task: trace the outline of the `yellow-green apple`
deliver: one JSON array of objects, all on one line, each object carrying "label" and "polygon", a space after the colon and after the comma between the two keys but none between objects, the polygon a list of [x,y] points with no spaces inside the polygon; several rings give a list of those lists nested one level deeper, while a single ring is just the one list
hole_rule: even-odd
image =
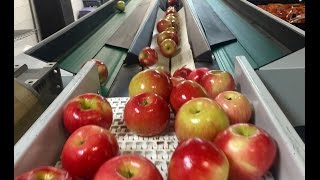
[{"label": "yellow-green apple", "polygon": [[98,59],[94,59],[91,61],[94,61],[97,66],[98,70],[99,79],[100,85],[104,85],[107,81],[108,77],[108,69],[106,65],[105,66],[104,62]]},{"label": "yellow-green apple", "polygon": [[205,67],[200,67],[202,68],[197,68],[193,70],[190,73],[186,79],[194,81],[200,84],[203,76],[204,76],[205,73],[209,71],[209,69]]},{"label": "yellow-green apple", "polygon": [[170,95],[170,104],[172,108],[175,113],[178,112],[178,111],[183,104],[190,100],[194,98],[201,97],[207,97],[207,95],[203,87],[199,84],[193,81],[189,80],[185,80],[181,82],[174,87],[173,88]]},{"label": "yellow-green apple", "polygon": [[143,71],[141,71],[134,76],[131,80],[129,84],[128,90],[129,92],[129,96],[132,97],[141,93],[147,92],[151,93],[155,93],[159,95],[163,98],[168,102],[169,102],[170,93],[172,88],[171,85],[170,81],[167,77],[167,76],[160,72],[154,69],[147,69]]},{"label": "yellow-green apple", "polygon": [[68,172],[62,169],[57,168],[52,166],[39,166],[41,167],[37,167],[16,177],[15,176],[15,180],[73,180],[73,179]]},{"label": "yellow-green apple", "polygon": [[93,179],[94,180],[123,180],[127,179],[134,180],[163,180],[163,178],[160,173],[156,166],[149,160],[146,158],[140,155],[135,154],[132,154],[128,155],[120,155],[115,157],[110,160],[106,161],[99,169],[96,173]]},{"label": "yellow-green apple", "polygon": [[241,123],[245,123],[249,122],[250,119],[252,114],[252,110],[251,105],[249,101],[246,96],[239,92],[235,91],[224,91],[219,94],[215,97],[215,101],[222,107],[228,116],[229,120],[230,120],[230,124]]},{"label": "yellow-green apple", "polygon": [[170,6],[173,6],[177,4],[177,0],[167,0],[167,4]]},{"label": "yellow-green apple", "polygon": [[93,124],[100,126],[104,128],[109,129],[112,123],[113,119],[113,115],[112,108],[110,104],[107,99],[102,96],[95,93],[84,93],[68,101],[64,108],[63,113],[63,118],[64,126],[70,134],[82,126],[86,125]]},{"label": "yellow-green apple", "polygon": [[168,170],[168,180],[181,180],[181,178],[184,180],[227,180],[229,171],[229,163],[224,153],[211,142],[210,141],[198,138],[190,138],[178,145],[178,146],[174,151],[169,163]]},{"label": "yellow-green apple", "polygon": [[71,175],[75,177],[92,178],[95,173],[102,164],[106,161],[114,157],[119,154],[119,147],[116,139],[114,135],[109,132],[108,130],[96,125],[87,125],[82,127],[81,127],[72,133],[68,138],[63,147],[61,157],[61,161],[63,169],[67,170]]},{"label": "yellow-green apple", "polygon": [[175,27],[171,26],[171,27],[166,28],[165,31],[168,31],[176,33],[178,36],[179,37],[178,31]]},{"label": "yellow-green apple", "polygon": [[186,65],[182,67],[175,70],[173,74],[173,77],[181,77],[185,79],[189,76],[188,75],[193,71],[191,69],[186,67]]},{"label": "yellow-green apple", "polygon": [[133,132],[141,136],[152,136],[161,134],[167,127],[169,123],[170,117],[170,109],[168,103],[160,96],[154,93],[142,93],[137,95],[130,98],[130,99],[126,104],[124,110],[124,121],[128,129]]},{"label": "yellow-green apple", "polygon": [[174,40],[170,39],[166,39],[162,41],[160,45],[160,51],[162,55],[168,58],[170,58],[174,56],[177,51],[177,46]]},{"label": "yellow-green apple", "polygon": [[157,31],[160,33],[166,29],[167,28],[172,26],[171,21],[164,19],[159,19],[157,22],[156,28],[157,26]]},{"label": "yellow-green apple", "polygon": [[164,31],[160,33],[157,36],[157,43],[160,47],[161,45],[161,43],[166,39],[171,39],[175,41],[176,45],[179,45],[179,39],[178,35],[174,32],[168,31]]},{"label": "yellow-green apple", "polygon": [[158,61],[158,57],[157,53],[154,48],[148,47],[143,48],[139,53],[139,57],[138,58],[141,65],[146,66],[150,66],[154,65]]},{"label": "yellow-green apple", "polygon": [[169,14],[165,16],[165,19],[170,21],[173,27],[179,31],[180,29],[180,22],[178,18],[173,14]]},{"label": "yellow-green apple", "polygon": [[220,93],[224,91],[231,91],[235,90],[235,82],[233,77],[229,72],[221,70],[211,70],[207,72],[206,72],[201,81],[201,85],[205,88],[210,98],[211,97],[213,99]]},{"label": "yellow-green apple", "polygon": [[213,141],[217,134],[225,129],[229,126],[229,120],[223,109],[220,106],[220,105],[213,100],[205,97],[197,97],[199,98],[194,98],[183,104],[178,111],[175,117],[175,133],[177,137],[180,142],[185,140],[189,138],[196,137],[205,139]]},{"label": "yellow-green apple", "polygon": [[239,123],[230,126],[225,130],[219,133],[216,138],[214,142],[226,155],[230,164],[230,168],[229,177],[230,180],[260,180],[263,175],[269,170],[273,163],[275,159],[277,149],[276,144],[272,137],[264,130],[252,124],[243,123]]},{"label": "yellow-green apple", "polygon": [[125,7],[126,5],[124,1],[120,0],[118,1],[117,2],[116,7],[120,12],[124,12],[125,11]]}]

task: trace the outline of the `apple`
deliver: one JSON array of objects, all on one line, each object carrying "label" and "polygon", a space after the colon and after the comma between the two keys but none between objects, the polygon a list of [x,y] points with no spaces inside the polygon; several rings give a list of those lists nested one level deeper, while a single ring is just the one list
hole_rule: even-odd
[{"label": "apple", "polygon": [[213,100],[205,97],[197,97],[199,98],[194,98],[183,104],[180,108],[175,117],[175,123],[174,127],[175,129],[175,133],[177,137],[180,142],[185,140],[189,138],[196,137],[205,139],[213,141],[217,134],[225,129],[229,126],[229,120],[223,109],[220,106],[220,105]]},{"label": "apple", "polygon": [[157,26],[157,31],[160,33],[166,29],[167,28],[172,26],[171,21],[170,21],[166,19],[161,19],[159,20],[158,20],[157,24],[156,28]]},{"label": "apple", "polygon": [[187,77],[192,71],[191,69],[186,67],[186,65],[180,68],[175,70],[173,74],[173,77],[181,77],[185,79],[187,78]]},{"label": "apple", "polygon": [[125,11],[125,7],[126,5],[124,1],[120,0],[119,0],[116,5],[116,10],[117,8],[120,12],[124,12]]},{"label": "apple", "polygon": [[175,7],[173,6],[169,6],[166,10],[166,15],[171,14],[177,15],[177,11]]},{"label": "apple", "polygon": [[231,91],[235,90],[235,83],[234,79],[230,73],[226,71],[220,70],[209,70],[211,71],[206,72],[201,81],[201,85],[205,88],[210,98],[211,97],[213,99],[220,93],[224,91]]},{"label": "apple", "polygon": [[132,97],[141,93],[147,92],[151,93],[155,93],[159,95],[163,98],[168,102],[169,102],[170,93],[172,88],[171,85],[170,81],[167,77],[167,76],[160,72],[154,69],[147,69],[142,71],[141,71],[134,76],[131,80],[129,84],[128,90],[129,92],[129,96]]},{"label": "apple", "polygon": [[245,123],[249,122],[250,119],[252,114],[252,110],[251,105],[247,97],[239,92],[235,91],[224,91],[219,94],[215,97],[215,101],[223,108],[227,115],[230,121],[230,124],[241,123]]},{"label": "apple", "polygon": [[16,177],[15,176],[15,180],[34,180],[41,179],[48,180],[46,179],[53,180],[71,180],[73,179],[68,172],[62,169],[57,168],[52,166],[41,166],[33,169],[20,175]]},{"label": "apple", "polygon": [[191,138],[178,145],[178,146],[174,151],[169,162],[168,171],[168,179],[171,180],[206,180],[227,180],[229,171],[229,163],[227,158],[221,150],[215,146],[215,144],[209,141],[203,139],[197,138]]},{"label": "apple", "polygon": [[149,160],[146,158],[140,155],[135,154],[132,154],[128,155],[122,155],[115,157],[110,160],[105,162],[99,169],[96,173],[93,179],[94,180],[123,180],[127,179],[136,180],[163,180],[163,178],[160,173],[156,166]]},{"label": "apple", "polygon": [[170,95],[170,104],[172,108],[175,113],[178,112],[178,111],[183,104],[190,100],[194,98],[201,97],[207,97],[207,95],[203,87],[199,84],[193,81],[189,80],[185,80],[181,82],[174,87],[173,88]]},{"label": "apple", "polygon": [[119,151],[119,147],[115,136],[111,134],[108,130],[96,125],[87,125],[82,127],[81,127],[72,133],[68,138],[63,147],[61,157],[61,161],[63,169],[67,170],[72,176],[78,177],[91,178],[102,164],[106,161],[118,155]]},{"label": "apple", "polygon": [[137,95],[130,98],[130,99],[126,104],[124,110],[124,121],[128,129],[133,132],[141,136],[152,136],[161,134],[167,127],[169,123],[170,117],[170,109],[168,103],[160,96],[154,93],[142,93]]},{"label": "apple", "polygon": [[173,88],[179,84],[181,82],[185,80],[184,78],[177,76],[179,77],[172,77],[174,76],[170,77],[170,80]]},{"label": "apple", "polygon": [[173,6],[177,4],[177,0],[167,0],[167,4],[170,6]]},{"label": "apple", "polygon": [[164,31],[160,33],[157,36],[157,43],[160,47],[161,45],[161,43],[166,39],[171,39],[175,41],[176,45],[179,45],[179,38],[177,34],[177,33],[170,31]]},{"label": "apple", "polygon": [[165,31],[173,32],[177,34],[179,38],[178,30],[174,27],[172,26],[167,28],[166,27]]},{"label": "apple", "polygon": [[92,61],[94,61],[97,66],[98,70],[99,79],[100,85],[104,85],[107,81],[108,77],[108,69],[106,65],[105,66],[104,62],[98,59],[92,59]]},{"label": "apple", "polygon": [[64,126],[70,134],[82,126],[86,125],[93,124],[100,126],[104,128],[109,129],[112,123],[113,119],[113,115],[112,108],[108,101],[103,96],[93,93],[84,93],[68,101],[64,108],[63,113],[63,118]]},{"label": "apple", "polygon": [[141,65],[146,66],[150,66],[154,65],[158,61],[158,57],[157,53],[153,48],[149,47],[146,47],[142,49],[139,54],[139,61]]},{"label": "apple", "polygon": [[230,164],[230,168],[229,177],[230,180],[258,180],[269,170],[275,159],[277,149],[276,144],[272,137],[268,133],[262,129],[252,124],[243,123],[239,123],[230,126],[225,130],[219,133],[214,141],[215,144],[224,152],[228,159]]},{"label": "apple", "polygon": [[200,67],[202,68],[197,68],[192,71],[188,76],[186,79],[194,81],[200,84],[203,77],[205,73],[209,71],[209,69],[205,67]]},{"label": "apple", "polygon": [[177,51],[177,45],[174,40],[170,39],[166,39],[162,41],[160,45],[160,51],[164,57],[170,58],[174,56]]},{"label": "apple", "polygon": [[171,77],[171,75],[167,68],[166,69],[163,65],[159,65],[154,69],[157,70],[162,73],[166,75],[168,79],[169,78]]}]

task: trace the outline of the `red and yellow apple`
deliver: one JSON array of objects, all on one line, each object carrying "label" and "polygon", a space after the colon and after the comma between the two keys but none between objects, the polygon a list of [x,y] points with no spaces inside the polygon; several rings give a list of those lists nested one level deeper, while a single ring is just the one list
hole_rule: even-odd
[{"label": "red and yellow apple", "polygon": [[175,77],[183,77],[181,78],[187,79],[188,75],[193,71],[191,69],[186,67],[187,66],[184,66],[175,70],[172,76]]},{"label": "red and yellow apple", "polygon": [[139,57],[138,58],[141,65],[146,66],[151,66],[157,63],[158,59],[158,56],[156,51],[155,50],[155,49],[148,47],[143,48],[139,53]]},{"label": "red and yellow apple", "polygon": [[227,157],[230,164],[229,180],[260,180],[263,175],[269,170],[273,163],[275,159],[277,150],[276,144],[272,137],[268,133],[262,129],[252,124],[243,123],[239,123],[230,126],[225,130],[219,133],[214,141],[217,147],[218,147],[224,152]]},{"label": "red and yellow apple", "polygon": [[93,60],[97,66],[98,70],[99,79],[100,85],[104,85],[107,81],[108,77],[108,71],[107,67],[104,63],[103,61],[97,59],[93,59]]},{"label": "red and yellow apple", "polygon": [[116,138],[107,130],[99,126],[93,125],[88,125],[81,127],[72,133],[64,144],[61,156],[61,161],[63,169],[67,170],[72,176],[76,177],[91,178],[102,164],[106,161],[118,155],[119,151],[119,147]]},{"label": "red and yellow apple", "polygon": [[210,141],[198,138],[190,138],[181,143],[174,151],[169,163],[168,170],[168,179],[171,180],[226,180],[228,179],[229,167],[229,163],[224,153],[211,142]]},{"label": "red and yellow apple", "polygon": [[179,45],[179,39],[178,35],[175,32],[167,31],[166,30],[162,32],[157,35],[157,42],[158,46],[161,46],[161,43],[166,39],[170,39],[175,40],[173,41],[177,44],[175,45]]},{"label": "red and yellow apple", "polygon": [[82,126],[86,125],[93,124],[100,126],[107,129],[111,126],[113,119],[113,115],[112,108],[109,102],[103,96],[93,93],[85,93],[74,98],[67,102],[64,108],[63,113],[63,120],[64,126],[70,134]]},{"label": "red and yellow apple", "polygon": [[33,169],[18,176],[13,179],[18,180],[43,180],[73,180],[73,179],[68,172],[62,169],[57,168],[52,166],[41,166]]},{"label": "red and yellow apple", "polygon": [[201,84],[201,81],[205,73],[209,71],[209,69],[205,67],[200,67],[202,68],[197,68],[193,70],[192,69],[192,73],[191,71],[186,79],[194,81],[200,84]]},{"label": "red and yellow apple", "polygon": [[229,120],[223,109],[220,106],[220,105],[213,100],[205,97],[197,97],[199,98],[194,98],[183,104],[178,111],[175,117],[175,133],[177,137],[180,142],[190,138],[196,137],[206,139],[212,141],[214,140],[217,134],[225,129],[229,126]]},{"label": "red and yellow apple", "polygon": [[157,30],[160,34],[162,32],[169,27],[173,26],[172,25],[171,21],[170,21],[166,19],[160,19],[157,21],[156,28],[157,26]]},{"label": "red and yellow apple", "polygon": [[160,51],[163,56],[169,58],[173,57],[177,51],[177,45],[174,40],[170,39],[166,39],[162,41],[159,47],[160,47]]},{"label": "red and yellow apple", "polygon": [[126,104],[124,110],[124,121],[128,129],[133,132],[139,135],[144,136],[152,136],[161,134],[167,127],[169,123],[170,117],[170,109],[168,103],[160,96],[154,93],[142,93],[135,96],[131,97],[129,101]]},{"label": "red and yellow apple", "polygon": [[239,92],[235,91],[224,91],[219,94],[215,97],[215,101],[222,107],[228,116],[230,121],[230,124],[241,123],[245,123],[249,122],[250,119],[252,114],[252,110],[251,105],[249,101],[246,96]]},{"label": "red and yellow apple", "polygon": [[205,89],[210,97],[213,99],[220,93],[224,91],[231,91],[235,90],[235,83],[234,79],[230,73],[226,71],[220,70],[211,70],[207,72],[206,73],[201,80],[201,84]]}]

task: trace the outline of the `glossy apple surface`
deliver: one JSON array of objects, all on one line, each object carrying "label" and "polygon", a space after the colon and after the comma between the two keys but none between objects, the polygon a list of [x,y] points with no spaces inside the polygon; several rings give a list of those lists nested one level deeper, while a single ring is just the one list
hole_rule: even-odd
[{"label": "glossy apple surface", "polygon": [[210,70],[204,75],[201,81],[201,85],[204,87],[210,97],[213,99],[220,93],[224,91],[234,91],[235,89],[235,83],[234,79],[230,73],[226,71],[220,70]]},{"label": "glossy apple surface", "polygon": [[166,15],[171,14],[173,14],[177,16],[177,11],[175,7],[173,6],[169,6],[166,10]]},{"label": "glossy apple surface", "polygon": [[103,96],[93,93],[85,93],[74,98],[67,102],[63,112],[63,118],[64,126],[70,134],[82,126],[86,125],[93,124],[100,126],[104,128],[109,129],[112,123],[113,119],[113,115],[112,108],[108,101]]},{"label": "glossy apple surface", "polygon": [[67,171],[51,166],[40,166],[42,167],[37,167],[16,177],[15,176],[15,180],[55,180],[73,180],[72,178]]},{"label": "glossy apple surface", "polygon": [[189,138],[197,137],[213,141],[217,134],[225,129],[229,126],[229,120],[223,109],[213,100],[208,98],[202,97],[194,98],[183,104],[180,108],[175,117],[175,132],[177,137],[180,142]]},{"label": "glossy apple surface", "polygon": [[194,81],[200,84],[201,84],[202,77],[203,77],[205,73],[209,71],[209,69],[205,67],[201,67],[203,68],[197,68],[193,70],[192,69],[192,73],[191,71],[186,79]]},{"label": "glossy apple surface", "polygon": [[160,45],[160,51],[162,55],[168,58],[170,58],[174,56],[177,50],[177,46],[174,40],[170,39],[166,39],[162,41]]},{"label": "glossy apple surface", "polygon": [[140,72],[135,75],[131,80],[129,84],[129,96],[132,97],[141,93],[149,92],[150,93],[155,93],[159,95],[163,98],[168,102],[169,102],[170,93],[172,88],[169,79],[165,75],[158,71],[153,69],[147,69],[145,70]]},{"label": "glossy apple surface", "polygon": [[139,53],[139,58],[138,56],[140,64],[144,66],[151,66],[157,63],[158,59],[158,57],[157,53],[154,49],[149,47],[146,47],[142,49]]},{"label": "glossy apple surface", "polygon": [[156,25],[157,29],[157,30],[160,34],[162,32],[167,28],[172,26],[171,21],[164,19],[159,19],[157,23],[157,27]]},{"label": "glossy apple surface", "polygon": [[61,157],[61,161],[63,169],[67,170],[72,176],[78,177],[91,178],[102,164],[106,161],[119,154],[119,147],[116,138],[107,130],[99,126],[93,125],[87,125],[78,129],[69,136],[63,147]]},{"label": "glossy apple surface", "polygon": [[170,117],[170,109],[168,103],[160,96],[156,94],[152,93],[142,93],[135,96],[131,97],[129,101],[126,104],[124,110],[124,120],[126,125],[129,130],[139,135],[144,136],[152,136],[161,134],[165,130],[169,123]]},{"label": "glossy apple surface", "polygon": [[272,137],[268,133],[262,129],[252,124],[243,123],[239,123],[230,126],[230,127],[218,134],[214,142],[220,149],[224,152],[228,159],[230,164],[230,169],[229,180],[260,180],[263,175],[269,170],[274,161],[276,154],[277,149],[276,144]]},{"label": "glossy apple surface", "polygon": [[174,71],[173,76],[174,77],[181,77],[185,79],[187,79],[188,75],[193,71],[191,69],[184,66]]},{"label": "glossy apple surface", "polygon": [[125,10],[125,5],[126,5],[124,1],[120,0],[119,0],[116,5],[116,7],[120,12],[124,12]]},{"label": "glossy apple surface", "polygon": [[252,114],[252,110],[251,105],[249,101],[246,96],[245,96],[239,92],[235,91],[224,91],[216,96],[215,100],[224,110],[228,116],[230,121],[230,124],[241,123],[245,123],[249,122],[250,119]]},{"label": "glossy apple surface", "polygon": [[167,0],[167,2],[169,6],[173,6],[177,4],[177,0]]},{"label": "glossy apple surface", "polygon": [[99,169],[95,175],[93,180],[123,180],[127,179],[134,180],[163,180],[163,179],[159,171],[153,163],[149,160],[141,155],[132,154],[130,155],[122,155],[115,157],[108,161],[103,164]]},{"label": "glossy apple surface", "polygon": [[227,159],[223,152],[219,149],[211,142],[203,139],[197,138],[191,138],[181,143],[174,151],[169,163],[168,170],[168,179],[171,180],[226,180],[228,179],[229,168],[229,164]]},{"label": "glossy apple surface", "polygon": [[180,77],[170,77],[170,80],[173,88],[179,84],[181,82],[185,80],[184,78]]},{"label": "glossy apple surface", "polygon": [[159,65],[154,69],[157,70],[162,73],[166,75],[168,79],[169,78],[170,80],[171,75],[168,69],[169,68],[167,68],[162,65]]},{"label": "glossy apple surface", "polygon": [[100,85],[104,85],[107,81],[108,77],[108,69],[106,65],[105,65],[103,61],[97,59],[93,59],[94,62],[96,63],[98,70],[99,79]]},{"label": "glossy apple surface", "polygon": [[166,30],[158,34],[157,39],[157,43],[160,47],[161,45],[161,43],[166,39],[171,39],[175,41],[176,45],[179,45],[179,40],[178,36],[175,32],[167,31]]},{"label": "glossy apple surface", "polygon": [[173,88],[170,95],[170,104],[172,108],[175,113],[178,112],[178,111],[183,104],[190,100],[194,98],[201,97],[207,97],[207,95],[203,87],[199,84],[193,81],[189,80],[185,80],[181,82],[174,87]]}]

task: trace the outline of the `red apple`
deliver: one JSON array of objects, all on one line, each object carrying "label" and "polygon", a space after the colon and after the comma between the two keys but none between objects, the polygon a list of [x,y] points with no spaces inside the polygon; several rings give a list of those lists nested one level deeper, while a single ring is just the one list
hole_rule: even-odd
[{"label": "red apple", "polygon": [[103,164],[99,169],[95,175],[93,180],[123,180],[127,179],[134,180],[163,180],[163,179],[159,171],[156,167],[151,161],[144,157],[139,155],[133,154],[129,155],[122,155],[115,157],[108,161]]},{"label": "red apple", "polygon": [[180,68],[175,70],[173,74],[173,77],[181,77],[185,79],[186,79],[188,75],[193,71],[185,66],[184,66]]},{"label": "red apple", "polygon": [[161,43],[166,39],[171,39],[175,41],[176,45],[179,45],[179,40],[178,35],[174,32],[168,31],[164,31],[160,33],[157,36],[157,43],[160,47],[161,45]]},{"label": "red apple", "polygon": [[194,98],[201,97],[207,97],[207,95],[203,87],[199,84],[193,81],[189,80],[184,80],[175,86],[172,90],[170,96],[170,104],[172,108],[175,113],[178,112],[178,111],[183,104],[190,100]]},{"label": "red apple", "polygon": [[227,116],[222,108],[214,100],[204,97],[200,97],[198,98],[194,98],[183,104],[180,108],[175,117],[175,132],[177,137],[180,142],[193,137],[197,137],[213,141],[217,134],[225,129],[229,126],[229,121]]},{"label": "red apple", "polygon": [[254,125],[250,124],[242,123],[232,125],[228,128],[222,132],[218,134],[214,142],[224,152],[228,159],[230,164],[230,168],[229,177],[230,180],[260,180],[263,175],[267,172],[273,163],[276,155],[276,144],[272,137],[268,133],[262,129]]},{"label": "red apple", "polygon": [[164,19],[160,19],[159,21],[158,19],[157,26],[157,31],[160,33],[166,29],[167,28],[172,26],[171,21]]},{"label": "red apple", "polygon": [[201,84],[205,89],[210,97],[213,99],[220,93],[224,91],[231,91],[235,90],[235,83],[234,79],[230,73],[226,71],[220,70],[210,70],[204,75],[201,81]]},{"label": "red apple", "polygon": [[181,143],[174,151],[169,163],[168,170],[168,179],[171,180],[226,180],[228,179],[229,168],[229,164],[227,159],[223,152],[219,149],[211,142],[203,139],[197,138],[191,138]]},{"label": "red apple", "polygon": [[203,68],[197,68],[190,73],[186,79],[194,81],[200,84],[201,84],[201,81],[205,73],[209,71],[209,69],[205,67],[201,67]]},{"label": "red apple", "polygon": [[184,78],[177,76],[179,77],[170,77],[170,79],[172,86],[173,87],[177,86],[179,83],[185,80]]},{"label": "red apple", "polygon": [[147,69],[143,71],[141,71],[134,76],[131,80],[129,84],[128,90],[129,92],[129,96],[132,97],[141,93],[147,92],[151,93],[155,93],[159,95],[163,98],[168,102],[169,102],[170,93],[172,88],[169,80],[166,75],[156,70],[152,69]]},{"label": "red apple", "polygon": [[174,56],[177,50],[177,46],[175,42],[171,39],[165,39],[165,41],[164,39],[160,45],[160,51],[164,57],[170,58]]},{"label": "red apple", "polygon": [[109,129],[112,123],[113,119],[113,115],[112,108],[108,101],[103,96],[93,93],[85,93],[74,98],[67,102],[63,112],[63,118],[64,126],[70,134],[82,126],[86,125],[93,124],[100,126],[104,128]]},{"label": "red apple", "polygon": [[250,119],[252,114],[252,110],[251,105],[248,99],[242,94],[236,91],[224,91],[216,96],[215,100],[224,110],[228,116],[230,121],[230,124],[241,123],[245,123],[249,122]]},{"label": "red apple", "polygon": [[152,136],[161,134],[165,130],[169,123],[170,117],[170,109],[168,103],[160,96],[156,94],[152,93],[142,93],[135,96],[131,97],[129,101],[126,104],[124,110],[124,120],[126,125],[129,130],[139,135],[144,136]]},{"label": "red apple", "polygon": [[48,180],[46,179],[53,180],[71,180],[73,179],[67,171],[55,167],[49,166],[40,166],[42,167],[37,167],[16,177],[15,176],[15,180],[36,180],[41,179]]},{"label": "red apple", "polygon": [[177,4],[177,0],[167,0],[167,2],[169,6],[173,6]]},{"label": "red apple", "polygon": [[107,81],[108,77],[108,70],[106,65],[102,61],[97,59],[93,59],[93,60],[96,64],[98,69],[98,73],[99,77],[100,85],[104,85]]},{"label": "red apple", "polygon": [[119,147],[115,136],[111,134],[108,130],[96,125],[87,125],[78,129],[69,136],[63,147],[61,158],[62,167],[66,170],[73,176],[80,177],[91,178],[102,164],[106,161],[119,154]]},{"label": "red apple", "polygon": [[142,49],[139,54],[139,61],[141,65],[146,66],[150,66],[154,65],[158,61],[158,57],[157,52],[153,49],[149,47],[146,47]]}]

